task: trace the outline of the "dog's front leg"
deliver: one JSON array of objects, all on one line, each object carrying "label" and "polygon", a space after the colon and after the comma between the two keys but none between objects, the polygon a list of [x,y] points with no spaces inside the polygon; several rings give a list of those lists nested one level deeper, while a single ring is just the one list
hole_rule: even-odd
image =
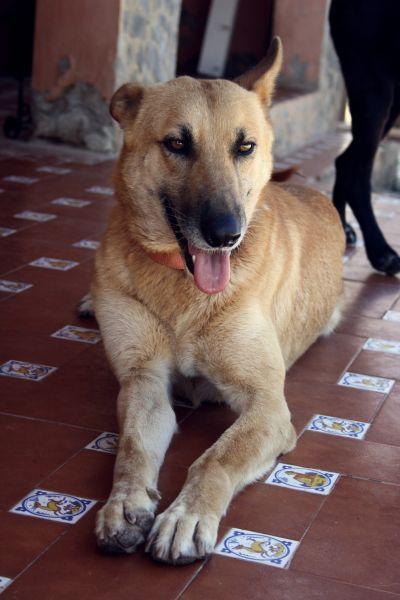
[{"label": "dog's front leg", "polygon": [[256,324],[252,315],[250,328],[241,328],[239,324],[243,321],[243,313],[236,319],[231,319],[232,326],[223,325],[223,337],[216,342],[215,337],[205,341],[204,355],[207,359],[202,368],[204,374],[215,383],[229,403],[241,413],[237,420],[190,468],[186,482],[180,494],[168,509],[156,518],[146,546],[155,559],[176,564],[187,563],[211,553],[215,545],[219,521],[226,511],[232,496],[247,484],[259,477],[272,465],[279,454],[291,450],[295,444],[296,437],[283,391],[285,371],[282,355],[273,327],[261,317]]},{"label": "dog's front leg", "polygon": [[96,313],[100,323],[105,347],[111,363],[121,385],[118,401],[118,417],[120,433],[112,490],[107,503],[97,514],[96,531],[98,544],[101,549],[108,552],[131,553],[144,541],[154,519],[154,512],[160,496],[157,490],[158,473],[167,448],[176,427],[176,419],[169,400],[169,342],[160,324],[138,303],[130,299],[124,300],[113,297],[96,302]]}]

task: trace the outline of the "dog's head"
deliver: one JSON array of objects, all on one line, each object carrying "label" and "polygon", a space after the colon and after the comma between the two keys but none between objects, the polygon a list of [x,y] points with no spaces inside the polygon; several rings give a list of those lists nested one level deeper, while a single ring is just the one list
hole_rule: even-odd
[{"label": "dog's head", "polygon": [[166,83],[144,87],[133,84],[125,84],[112,97],[110,112],[124,130],[124,143],[116,174],[117,194],[127,210],[127,218],[137,240],[150,253],[180,252],[199,289],[210,294],[222,291],[230,280],[230,252],[239,245],[253,214],[261,191],[271,176],[272,162],[271,152],[273,134],[266,110],[270,103],[276,77],[282,62],[281,41],[275,37],[264,60],[234,82],[223,80],[199,80],[188,77],[180,77]]}]

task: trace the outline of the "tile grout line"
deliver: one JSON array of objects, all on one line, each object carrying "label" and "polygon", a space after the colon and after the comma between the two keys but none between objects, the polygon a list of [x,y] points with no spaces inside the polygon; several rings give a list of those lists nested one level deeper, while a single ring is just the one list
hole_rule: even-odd
[{"label": "tile grout line", "polygon": [[298,549],[296,551],[290,563],[289,568],[290,570],[290,564],[291,566],[293,560],[296,556],[298,550],[303,542],[306,535],[317,518],[320,513],[322,509],[325,505],[329,497],[331,497],[334,493],[340,480],[343,476],[341,473],[340,476],[336,483],[336,484],[332,490],[332,494],[329,494],[324,497],[322,501],[320,506],[310,521],[303,534],[298,541],[299,543]]},{"label": "tile grout line", "polygon": [[[363,347],[361,347],[352,357],[346,365],[344,369],[340,374],[338,378],[335,383],[339,388],[337,381],[338,382],[343,377],[346,372],[349,372],[349,368],[351,365],[358,357],[361,353],[363,349]],[[366,340],[369,339],[363,336],[362,339]],[[350,334],[345,334],[348,335]]]},{"label": "tile grout line", "polygon": [[10,417],[23,419],[32,421],[36,421],[49,424],[62,426],[64,427],[68,427],[80,430],[98,432],[102,433],[105,430],[95,427],[87,427],[61,421],[56,421],[48,419],[37,417],[32,417],[25,415],[21,415],[4,411],[0,411],[0,415]]},{"label": "tile grout line", "polygon": [[[393,310],[394,306],[399,302],[400,298],[400,291],[399,294],[396,300],[391,304],[389,309],[386,310],[384,314],[389,310]],[[379,320],[383,320],[383,318],[384,315],[382,315],[382,318]]]},{"label": "tile grout line", "polygon": [[12,578],[10,583],[7,587],[10,589],[13,584],[22,576],[45,554],[68,533],[68,529],[66,529],[63,531],[44,549],[21,571],[13,578]]},{"label": "tile grout line", "polygon": [[183,588],[179,593],[178,591],[178,595],[174,597],[174,600],[180,600],[183,596],[183,595],[189,588],[203,569],[208,563],[211,559],[211,555],[205,559],[199,567],[199,568],[189,579],[185,584]]},{"label": "tile grout line", "polygon": [[323,574],[318,574],[302,569],[293,569],[292,572],[295,573],[303,573],[311,576],[317,578],[325,579],[327,581],[333,582],[337,582],[343,584],[348,585],[361,590],[368,590],[381,592],[392,595],[393,597],[398,598],[399,594],[395,592],[392,592],[388,590],[384,590],[378,587],[373,587],[367,586],[360,584],[351,583],[351,582],[327,576]]},{"label": "tile grout line", "polygon": [[[34,486],[32,489],[41,489],[41,483],[54,475],[61,469],[65,466],[81,452],[87,448],[85,446],[80,448],[66,459],[63,463],[57,466],[54,470],[49,473],[38,482]],[[47,490],[49,491],[56,492],[67,495],[73,493],[68,491],[54,490]],[[97,499],[91,498],[85,498],[93,501],[96,503],[101,501]]]}]

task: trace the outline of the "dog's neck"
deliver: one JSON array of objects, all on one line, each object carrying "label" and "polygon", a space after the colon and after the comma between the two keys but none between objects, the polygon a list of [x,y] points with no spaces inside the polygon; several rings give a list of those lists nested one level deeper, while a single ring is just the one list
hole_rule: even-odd
[{"label": "dog's neck", "polygon": [[155,262],[173,269],[180,270],[185,270],[185,265],[184,260],[179,252],[169,252],[171,253],[163,252],[152,252],[145,250],[146,255],[150,258]]}]

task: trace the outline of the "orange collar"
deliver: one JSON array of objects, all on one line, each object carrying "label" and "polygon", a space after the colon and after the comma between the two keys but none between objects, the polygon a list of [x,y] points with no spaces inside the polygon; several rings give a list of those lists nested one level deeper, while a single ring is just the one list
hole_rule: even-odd
[{"label": "orange collar", "polygon": [[170,253],[164,252],[151,252],[147,250],[144,250],[147,256],[156,262],[165,266],[178,270],[185,270],[185,265],[184,260],[179,252],[174,252]]}]

